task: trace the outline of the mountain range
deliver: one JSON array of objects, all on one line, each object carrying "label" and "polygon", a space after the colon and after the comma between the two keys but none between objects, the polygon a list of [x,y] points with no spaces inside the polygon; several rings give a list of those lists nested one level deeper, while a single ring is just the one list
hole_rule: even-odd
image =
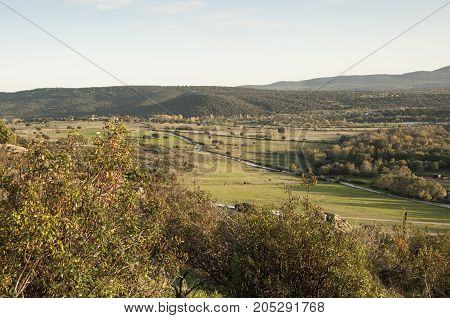
[{"label": "mountain range", "polygon": [[450,106],[450,66],[431,72],[416,72],[399,75],[344,76],[333,78],[322,78],[299,82],[280,82],[264,86],[233,87],[197,86],[128,86],[77,88],[47,88],[9,93],[0,93],[0,117],[43,118],[57,118],[97,116],[134,116],[145,117],[157,114],[180,114],[184,116],[203,116],[207,115],[222,116],[257,115],[287,113],[299,113],[312,110],[332,110],[336,111],[358,109],[381,109],[386,110],[412,108],[433,108],[447,111]]},{"label": "mountain range", "polygon": [[251,88],[273,90],[326,90],[330,91],[335,90],[347,90],[352,91],[357,90],[361,91],[386,90],[415,89],[444,88],[450,88],[450,65],[434,71],[420,71],[396,75],[379,74],[375,75],[356,75],[318,78],[300,81],[281,81],[266,85],[248,85],[244,87]]}]

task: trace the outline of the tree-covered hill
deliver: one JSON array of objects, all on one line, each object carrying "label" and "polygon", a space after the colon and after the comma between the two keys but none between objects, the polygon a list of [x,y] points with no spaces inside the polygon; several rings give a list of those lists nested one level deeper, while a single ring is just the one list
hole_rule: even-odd
[{"label": "tree-covered hill", "polygon": [[182,87],[138,86],[132,87],[67,88],[58,88],[40,89],[10,93],[0,93],[0,117],[42,118],[64,118],[70,116],[80,117],[93,115],[102,116],[120,115],[147,116],[166,113],[179,114],[186,116],[219,115],[229,116],[238,115],[258,115],[276,113],[299,113],[305,110],[331,110],[352,109],[387,110],[420,108],[440,111],[450,109],[450,89],[415,91],[365,92],[353,91],[320,91],[316,92],[306,91],[274,91],[245,88],[219,87]]}]

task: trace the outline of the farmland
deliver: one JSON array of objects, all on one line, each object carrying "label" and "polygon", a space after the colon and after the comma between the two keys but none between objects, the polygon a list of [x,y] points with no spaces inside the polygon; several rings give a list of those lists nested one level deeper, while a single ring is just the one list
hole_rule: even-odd
[{"label": "farmland", "polygon": [[[261,205],[279,206],[286,197],[285,186],[291,186],[294,194],[300,196],[305,196],[305,189],[299,185],[299,176],[267,171],[247,166],[241,163],[212,155],[211,153],[231,156],[264,165],[287,169],[294,162],[300,170],[306,166],[303,150],[310,148],[326,149],[337,143],[342,136],[353,136],[378,129],[378,126],[362,127],[309,129],[293,128],[279,131],[277,126],[251,125],[206,125],[200,126],[193,124],[153,123],[140,121],[125,123],[127,128],[140,140],[142,145],[150,145],[173,150],[177,149],[187,156],[185,160],[192,161],[194,165],[193,171],[183,175],[190,183],[194,183],[209,194],[218,202],[230,204],[241,202],[255,203]],[[447,229],[450,222],[450,217],[448,209],[390,197],[357,189],[353,189],[336,183],[321,182],[311,191],[311,198],[320,204],[326,212],[333,213],[345,218],[351,223],[386,223],[395,224],[401,222],[405,211],[408,212],[408,219],[418,226]],[[34,123],[30,124],[18,123],[13,126],[18,136],[25,138],[41,134],[55,140],[66,137],[71,130],[76,129],[83,136],[89,139],[97,135],[104,125],[104,121],[50,121],[43,123]],[[349,181],[368,187],[373,182],[372,178],[352,177]],[[204,145],[202,151],[196,151],[194,145],[185,141],[174,135],[166,132],[172,132]],[[176,154],[171,160],[177,160]]]},{"label": "farmland", "polygon": [[[326,212],[335,213],[345,218],[351,223],[397,223],[402,221],[404,211],[408,211],[408,220],[418,222],[441,223],[443,225],[433,224],[427,226],[447,229],[450,214],[448,209],[435,207],[413,202],[388,197],[377,194],[350,188],[334,183],[320,183],[311,191],[311,198],[320,204]],[[197,184],[203,189],[212,194],[214,198],[223,203],[232,204],[239,202],[249,202],[276,207],[286,198],[285,185],[290,185],[295,195],[306,196],[306,188],[299,185],[299,178],[294,176],[281,173],[271,172],[253,168],[236,162],[218,161],[203,164],[204,173],[195,177]]]}]

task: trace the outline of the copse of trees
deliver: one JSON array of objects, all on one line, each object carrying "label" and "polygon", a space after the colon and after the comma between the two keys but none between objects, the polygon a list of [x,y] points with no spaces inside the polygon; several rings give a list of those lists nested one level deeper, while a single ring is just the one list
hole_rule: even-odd
[{"label": "copse of trees", "polygon": [[425,200],[436,200],[444,198],[447,194],[445,189],[440,183],[428,181],[424,178],[418,177],[412,172],[421,173],[427,171],[436,171],[447,168],[450,161],[450,146],[448,142],[450,135],[448,128],[443,126],[419,126],[415,127],[407,127],[379,130],[350,137],[342,136],[339,143],[326,150],[316,149],[308,149],[305,153],[319,173],[323,175],[353,176],[376,177],[374,187],[387,190],[397,193],[415,197]]},{"label": "copse of trees", "polygon": [[383,168],[391,168],[405,165],[415,172],[434,171],[447,168],[450,161],[450,146],[448,142],[450,134],[447,128],[443,126],[419,126],[415,127],[405,127],[380,130],[351,137],[347,136],[342,136],[339,144],[332,146],[329,150],[310,149],[305,152],[320,174],[375,176],[379,175]]},{"label": "copse of trees", "polygon": [[422,177],[417,177],[410,169],[405,166],[390,171],[386,171],[386,173],[382,173],[374,182],[374,186],[381,189],[389,190],[395,193],[407,195],[429,201],[432,200],[437,200],[447,197],[447,192],[444,186],[437,182],[429,181]]}]

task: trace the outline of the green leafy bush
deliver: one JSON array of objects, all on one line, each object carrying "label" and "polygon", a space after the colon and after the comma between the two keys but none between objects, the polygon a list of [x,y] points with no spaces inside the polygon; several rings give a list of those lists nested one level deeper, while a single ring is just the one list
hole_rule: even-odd
[{"label": "green leafy bush", "polygon": [[79,137],[73,136],[56,146],[42,140],[33,143],[25,154],[13,165],[0,167],[0,296],[15,297],[141,297],[172,296],[171,282],[176,275],[184,257],[175,250],[179,239],[164,234],[169,213],[174,213],[186,203],[195,203],[196,197],[190,195],[191,200],[185,200],[185,191],[174,197],[159,195],[169,188],[172,195],[179,188],[175,183],[158,179],[141,172],[134,158],[134,149],[132,141],[122,125],[109,126],[105,135],[96,139],[93,147],[85,145]]},{"label": "green leafy bush", "polygon": [[8,128],[4,122],[0,120],[0,144],[15,144],[16,140],[16,136],[13,131],[9,128]]},{"label": "green leafy bush", "polygon": [[450,238],[449,234],[431,235],[423,231],[411,229],[407,226],[402,228],[386,229],[378,226],[366,228],[360,235],[370,248],[370,258],[377,275],[385,286],[399,295],[407,297],[448,297],[450,290],[450,269],[449,265],[450,253]]},{"label": "green leafy bush", "polygon": [[386,295],[386,291],[371,272],[371,266],[368,260],[366,248],[355,235],[325,221],[321,209],[308,200],[302,202],[302,212],[295,212],[295,202],[289,201],[280,211],[262,210],[250,210],[246,213],[232,213],[218,219],[216,223],[200,222],[201,228],[194,224],[185,223],[185,234],[193,238],[184,240],[182,246],[188,256],[188,263],[197,276],[206,277],[219,286],[224,295],[235,297],[369,297]]}]

